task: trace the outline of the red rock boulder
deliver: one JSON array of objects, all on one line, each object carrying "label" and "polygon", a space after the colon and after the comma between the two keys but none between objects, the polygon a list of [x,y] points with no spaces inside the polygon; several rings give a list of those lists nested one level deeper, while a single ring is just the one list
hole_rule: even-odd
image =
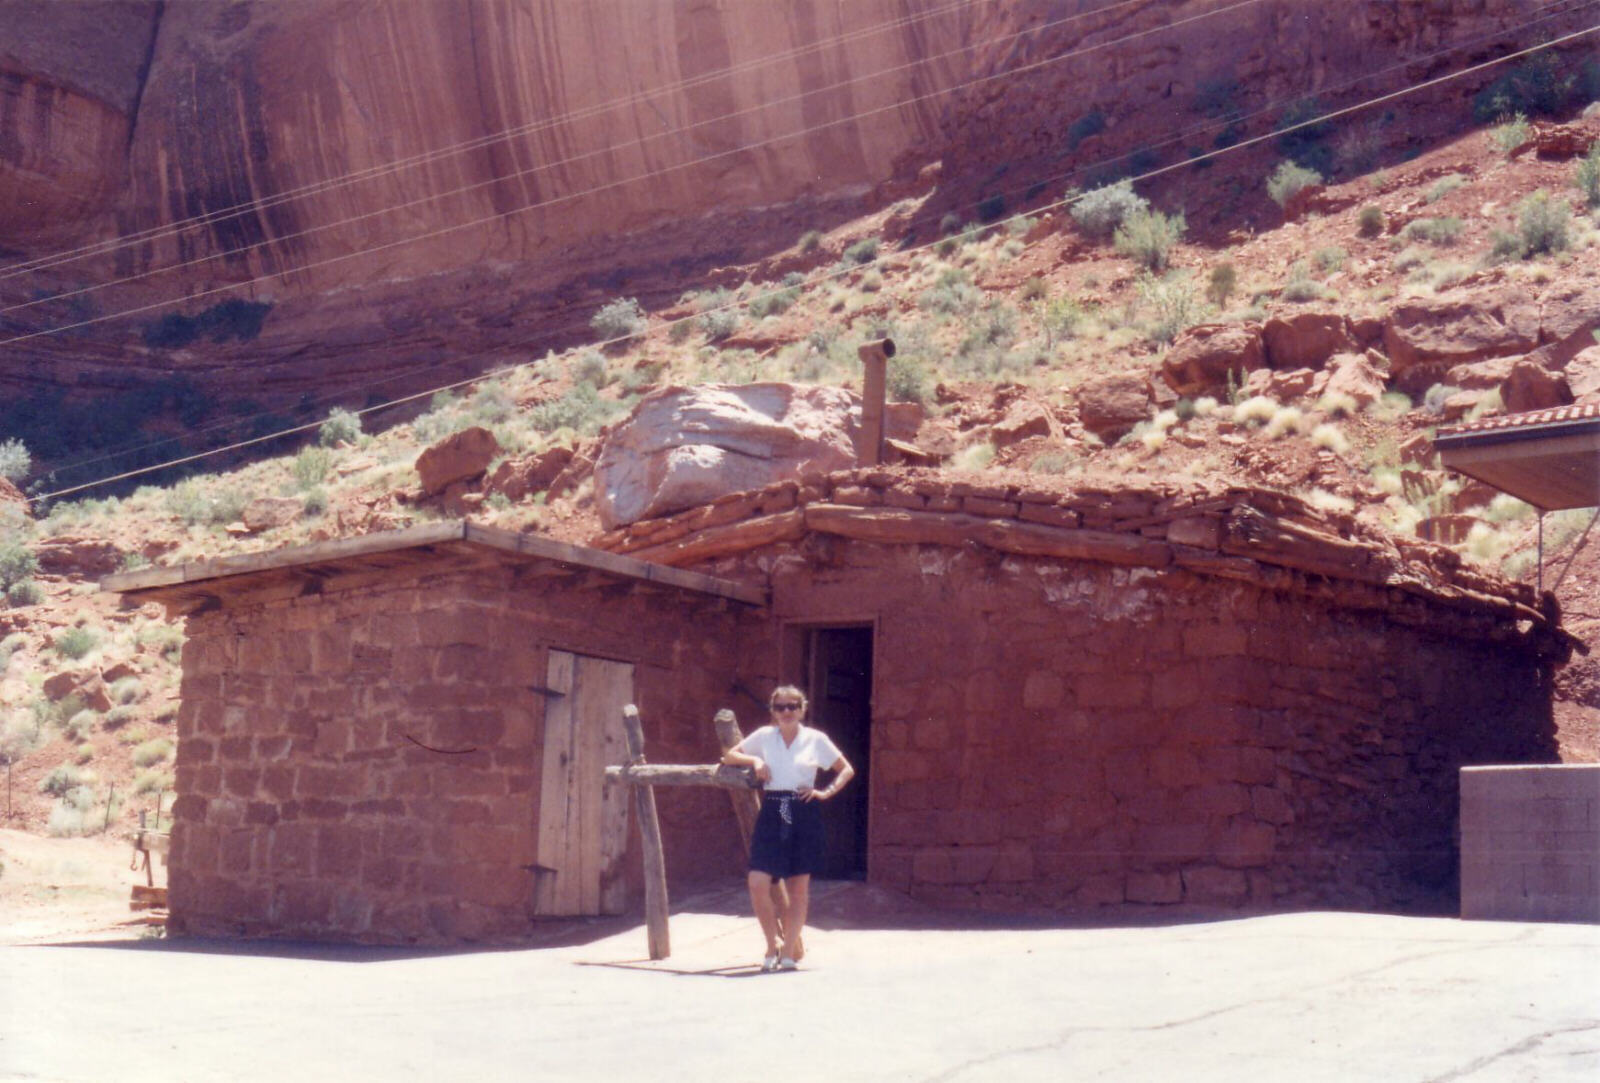
[{"label": "red rock boulder", "polygon": [[514,503],[542,491],[546,491],[573,459],[575,449],[565,446],[554,446],[534,455],[505,460],[485,481],[484,490],[486,494],[501,493]]},{"label": "red rock boulder", "polygon": [[415,464],[420,477],[424,494],[430,496],[441,494],[454,483],[469,480],[485,473],[491,461],[500,453],[501,449],[492,433],[482,427],[474,426],[450,435],[422,452]]},{"label": "red rock boulder", "polygon": [[1600,398],[1600,344],[1579,352],[1569,363],[1564,374],[1575,402],[1587,402]]},{"label": "red rock boulder", "polygon": [[304,501],[297,497],[258,497],[245,506],[241,514],[241,520],[249,532],[255,533],[287,525],[299,518],[304,509]]},{"label": "red rock boulder", "polygon": [[1246,373],[1265,365],[1265,355],[1261,326],[1247,324],[1206,324],[1190,328],[1178,337],[1162,362],[1162,374],[1166,383],[1178,394],[1192,396],[1225,389],[1230,375],[1241,384]]},{"label": "red rock boulder", "polygon": [[1538,326],[1527,327],[1523,312],[1493,303],[1490,297],[1460,299],[1424,299],[1400,305],[1390,312],[1384,328],[1384,346],[1391,363],[1391,376],[1404,391],[1417,392],[1438,381],[1447,368],[1500,356],[1523,354],[1537,346]]},{"label": "red rock boulder", "polygon": [[1501,399],[1506,411],[1512,413],[1553,408],[1570,404],[1573,400],[1573,394],[1564,377],[1547,369],[1533,361],[1523,360],[1516,364],[1500,388]]},{"label": "red rock boulder", "polygon": [[991,442],[998,448],[1008,447],[1033,437],[1059,437],[1061,433],[1060,426],[1052,415],[1041,405],[1030,400],[1019,400],[1011,405],[1005,416],[991,427]]},{"label": "red rock boulder", "polygon": [[1077,388],[1077,402],[1080,421],[1084,427],[1108,444],[1115,442],[1149,416],[1151,401],[1148,380],[1140,373],[1122,373],[1102,377],[1086,382]]},{"label": "red rock boulder", "polygon": [[1269,319],[1261,329],[1266,364],[1273,369],[1319,368],[1335,354],[1355,351],[1358,347],[1342,313],[1302,312],[1288,316]]}]

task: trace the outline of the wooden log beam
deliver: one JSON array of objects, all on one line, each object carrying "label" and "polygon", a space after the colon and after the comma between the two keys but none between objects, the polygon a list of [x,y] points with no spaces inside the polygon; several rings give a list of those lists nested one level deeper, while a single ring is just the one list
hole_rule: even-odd
[{"label": "wooden log beam", "polygon": [[682,539],[653,544],[630,551],[628,555],[643,560],[668,565],[689,564],[739,552],[780,541],[797,539],[804,534],[805,524],[801,509],[792,509],[727,525],[707,528]]},{"label": "wooden log beam", "polygon": [[[761,801],[755,793],[741,793],[730,789],[729,798],[739,829],[742,849],[748,859],[750,841]],[[743,736],[734,713],[731,709],[723,708],[714,715],[714,724],[720,748],[725,753],[741,742]]]},{"label": "wooden log beam", "polygon": [[931,513],[879,507],[867,508],[814,502],[803,509],[808,529],[864,541],[890,543],[927,543],[954,546],[977,544],[1013,554],[1089,560],[1122,565],[1164,567],[1171,563],[1173,553],[1165,543],[1138,535],[1079,529],[1066,529],[1009,519],[992,519],[956,513]]},{"label": "wooden log beam", "polygon": [[748,769],[724,765],[675,765],[629,764],[605,768],[606,780],[637,786],[683,786],[716,787],[748,791],[758,788],[759,784]]},{"label": "wooden log beam", "polygon": [[[668,923],[668,902],[663,844],[653,790],[647,783],[634,789],[635,804],[639,815],[644,869],[646,918],[649,956],[654,961],[670,956],[670,941]],[[630,766],[642,765],[644,760],[644,737],[638,710],[634,704],[623,707],[623,720]]]}]

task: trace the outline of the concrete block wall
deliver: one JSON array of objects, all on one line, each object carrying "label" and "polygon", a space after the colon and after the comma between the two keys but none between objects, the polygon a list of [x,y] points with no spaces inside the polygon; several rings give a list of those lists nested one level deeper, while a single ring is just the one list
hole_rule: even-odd
[{"label": "concrete block wall", "polygon": [[1467,767],[1460,772],[1461,836],[1461,916],[1466,919],[1600,922],[1600,765],[1564,765]]}]

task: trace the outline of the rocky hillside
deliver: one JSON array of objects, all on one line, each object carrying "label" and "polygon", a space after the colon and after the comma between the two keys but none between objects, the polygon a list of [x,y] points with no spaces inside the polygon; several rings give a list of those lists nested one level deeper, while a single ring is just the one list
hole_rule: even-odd
[{"label": "rocky hillside", "polygon": [[[1277,485],[1315,506],[1403,535],[1431,537],[1487,572],[1525,580],[1534,576],[1533,509],[1440,469],[1428,436],[1442,422],[1596,397],[1600,390],[1600,151],[1600,114],[1563,124],[1492,124],[1380,170],[1328,185],[1278,165],[1234,196],[1236,173],[1191,199],[1267,206],[1279,225],[1236,232],[1226,245],[1190,240],[1171,209],[1124,188],[1106,189],[1048,214],[1003,219],[984,229],[949,220],[939,240],[918,245],[904,230],[924,209],[913,197],[727,275],[734,288],[693,291],[653,314],[625,296],[591,309],[593,345],[552,353],[434,398],[414,421],[368,434],[357,416],[337,410],[291,454],[110,498],[91,497],[30,509],[16,496],[0,505],[0,570],[11,604],[0,611],[0,749],[12,762],[9,825],[66,833],[131,822],[170,786],[181,630],[157,608],[122,610],[95,582],[113,570],[277,547],[463,514],[497,525],[589,542],[604,532],[592,471],[606,441],[641,398],[675,385],[790,381],[859,388],[858,344],[887,333],[900,345],[890,371],[896,433],[946,469],[1062,486],[1180,477]],[[1591,511],[1547,515],[1546,585],[1556,583],[1569,630],[1600,646],[1600,563],[1584,533]],[[1557,734],[1567,759],[1600,760],[1600,664],[1578,656],[1558,680]]]}]

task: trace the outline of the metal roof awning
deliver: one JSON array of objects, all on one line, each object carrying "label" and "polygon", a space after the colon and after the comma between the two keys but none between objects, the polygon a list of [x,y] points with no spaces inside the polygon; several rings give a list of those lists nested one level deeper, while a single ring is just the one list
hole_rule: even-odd
[{"label": "metal roof awning", "polygon": [[182,565],[118,573],[100,580],[100,590],[166,603],[173,612],[191,612],[217,606],[226,597],[268,589],[300,595],[321,593],[343,580],[497,564],[546,564],[555,572],[585,573],[611,580],[640,582],[759,607],[767,604],[766,592],[759,587],[533,535],[501,530],[458,520]]},{"label": "metal roof awning", "polygon": [[1440,429],[1433,442],[1445,466],[1516,497],[1544,511],[1600,506],[1600,402],[1515,414]]}]

